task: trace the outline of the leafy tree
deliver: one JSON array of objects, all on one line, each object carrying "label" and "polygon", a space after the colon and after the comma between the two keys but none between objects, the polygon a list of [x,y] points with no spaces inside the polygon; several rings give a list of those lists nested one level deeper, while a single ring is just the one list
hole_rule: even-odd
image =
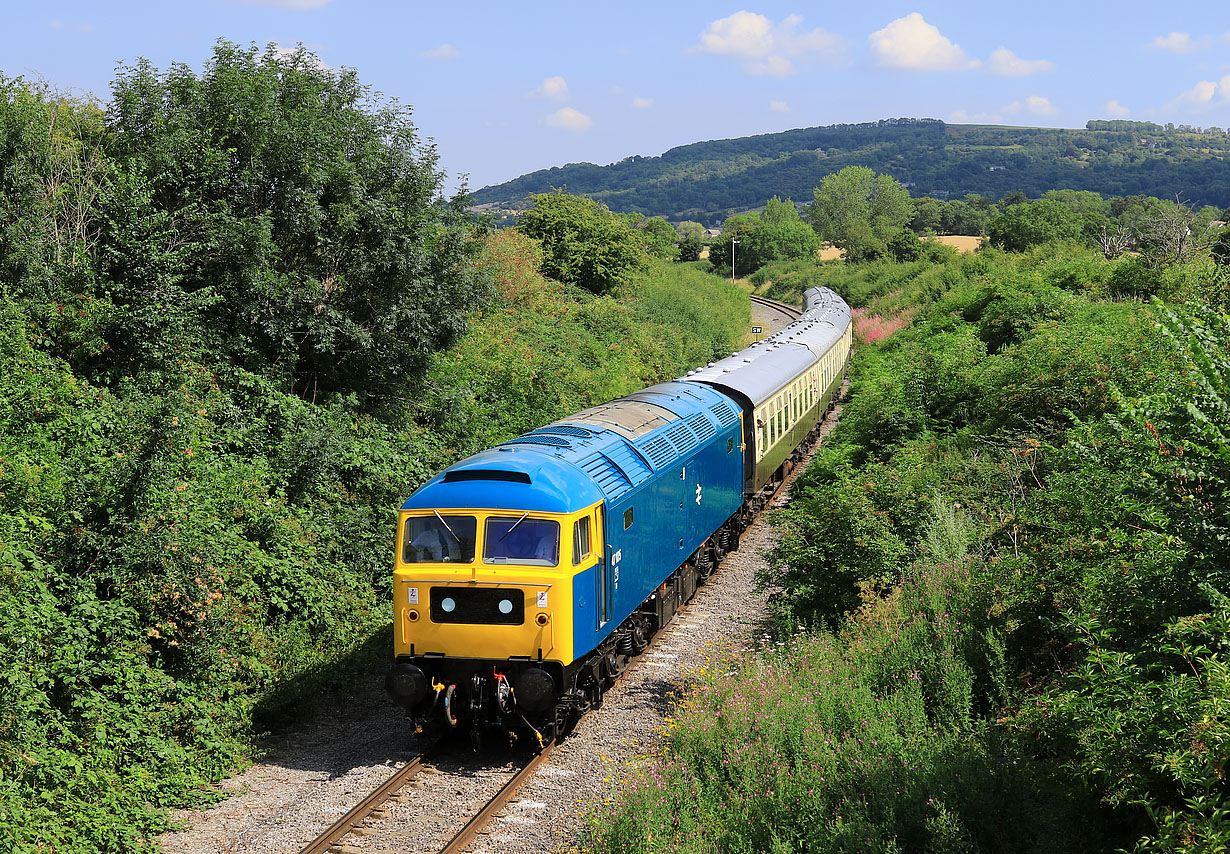
[{"label": "leafy tree", "polygon": [[706,235],[706,229],[701,223],[684,219],[675,226],[680,238],[693,238],[702,243]]},{"label": "leafy tree", "polygon": [[0,77],[0,281],[21,296],[31,319],[57,353],[76,362],[104,351],[106,344],[98,334],[98,322],[115,311],[103,288],[98,286],[92,243],[100,223],[95,202],[114,177],[114,165],[105,152],[106,131],[103,112],[96,104],[58,95],[45,86]]},{"label": "leafy tree", "polygon": [[1081,236],[1081,221],[1071,208],[1063,203],[1052,199],[1044,199],[1013,204],[991,222],[988,228],[988,235],[992,245],[1010,251],[1023,252],[1031,247],[1055,240],[1074,240]]},{"label": "leafy tree", "polygon": [[121,174],[103,199],[102,268],[120,308],[108,336],[117,358],[128,364],[153,364],[182,348],[227,358],[277,379],[306,397],[351,392],[378,398],[397,393],[426,363],[429,354],[453,341],[466,327],[466,314],[483,291],[470,263],[476,248],[460,197],[445,204],[435,147],[420,140],[407,108],[383,98],[359,82],[353,70],[332,71],[304,48],[287,55],[272,46],[262,52],[219,41],[200,76],[183,64],[161,73],[145,60],[119,69],[108,114],[111,148]]},{"label": "leafy tree", "polygon": [[609,210],[605,204],[587,197],[556,191],[533,196],[534,206],[524,213],[518,225],[523,233],[540,241],[544,251],[542,269],[545,274],[560,281],[574,284],[596,293],[605,293],[624,281],[632,271],[643,268],[645,255],[642,238],[639,232]]},{"label": "leafy tree", "polygon": [[790,199],[783,201],[775,196],[767,202],[765,210],[761,214],[755,230],[749,235],[747,249],[758,267],[773,261],[788,261],[813,257],[815,252],[820,248],[820,241],[812,228],[802,220],[796,207]]},{"label": "leafy tree", "polygon": [[885,242],[909,222],[914,212],[907,189],[889,175],[876,173],[867,167],[851,166],[825,177],[814,191],[809,218],[819,237],[846,251],[847,258],[882,254]]},{"label": "leafy tree", "polygon": [[903,229],[888,240],[887,248],[893,259],[901,262],[909,262],[918,260],[924,249],[923,243],[910,229]]},{"label": "leafy tree", "polygon": [[912,200],[914,211],[908,226],[915,232],[921,234],[930,233],[939,234],[943,226],[943,205],[939,200],[931,197],[923,197]]},{"label": "leafy tree", "polygon": [[[786,261],[813,257],[819,246],[819,241],[812,228],[804,222],[792,202],[774,197],[767,203],[764,211],[732,216],[723,223],[722,234],[710,247],[710,259],[716,266],[725,267],[731,264],[732,258],[740,271],[753,272],[773,261]],[[734,240],[740,241],[733,253],[731,247]]]},{"label": "leafy tree", "polygon": [[1094,192],[1069,189],[1048,190],[1042,198],[1060,202],[1066,205],[1077,215],[1094,214],[1109,216],[1111,212],[1110,202],[1106,200],[1099,194]]},{"label": "leafy tree", "polygon": [[690,262],[699,260],[703,246],[701,240],[692,236],[680,238],[678,246],[679,251],[678,258],[679,262]]},{"label": "leafy tree", "polygon": [[678,256],[678,233],[663,217],[651,217],[642,222],[640,227],[644,236],[646,249],[650,255],[660,258],[673,259]]},{"label": "leafy tree", "polygon": [[1222,227],[1218,233],[1216,238],[1211,247],[1212,255],[1218,265],[1223,266],[1230,265],[1230,224]]}]

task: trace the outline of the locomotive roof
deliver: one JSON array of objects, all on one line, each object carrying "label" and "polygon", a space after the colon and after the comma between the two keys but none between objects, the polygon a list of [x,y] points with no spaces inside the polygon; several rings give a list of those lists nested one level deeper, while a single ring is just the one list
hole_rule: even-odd
[{"label": "locomotive roof", "polygon": [[427,482],[403,504],[403,509],[465,508],[508,509],[536,512],[574,512],[604,499],[613,500],[651,478],[656,471],[673,466],[738,419],[738,407],[722,393],[703,385],[671,382],[656,385],[558,421],[456,463]]},{"label": "locomotive roof", "polygon": [[814,287],[804,293],[804,313],[790,324],[767,338],[723,359],[691,372],[681,379],[686,382],[706,384],[743,395],[756,407],[764,402],[813,364],[844,336],[851,320],[850,307],[834,292],[828,288]]}]

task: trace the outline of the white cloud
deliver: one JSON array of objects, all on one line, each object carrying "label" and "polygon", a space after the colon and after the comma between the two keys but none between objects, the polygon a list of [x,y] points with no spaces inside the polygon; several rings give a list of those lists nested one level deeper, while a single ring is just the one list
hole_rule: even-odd
[{"label": "white cloud", "polygon": [[654,103],[653,99],[638,96],[634,96],[631,103],[633,108],[638,109],[648,109],[652,107]]},{"label": "white cloud", "polygon": [[952,110],[949,115],[948,122],[956,124],[994,124],[1001,123],[1004,119],[1003,114],[988,112],[981,112],[971,113],[962,109]]},{"label": "white cloud", "polygon": [[1129,109],[1120,104],[1115,100],[1110,100],[1104,105],[1104,109],[1107,114],[1113,118],[1126,118],[1130,113]]},{"label": "white cloud", "polygon": [[450,43],[446,42],[432,49],[420,52],[418,56],[429,59],[438,59],[449,60],[459,58],[462,52]]},{"label": "white cloud", "polygon": [[1230,104],[1230,75],[1222,76],[1219,81],[1199,81],[1189,90],[1182,93],[1173,101],[1167,105],[1169,109],[1188,107],[1202,108],[1215,104],[1219,106]]},{"label": "white cloud", "polygon": [[[1200,106],[1212,103],[1218,89],[1218,84],[1213,81],[1199,81],[1193,88],[1180,94],[1171,106],[1191,105]],[[1229,76],[1222,81],[1230,81]]]},{"label": "white cloud", "polygon": [[891,22],[886,27],[871,34],[868,38],[872,51],[880,65],[891,68],[918,71],[956,71],[973,69],[980,65],[979,61],[970,57],[957,45],[942,35],[938,29],[924,20],[921,14],[915,12]]},{"label": "white cloud", "polygon": [[1171,32],[1166,35],[1157,37],[1145,47],[1150,49],[1167,51],[1180,54],[1189,54],[1208,50],[1216,44],[1230,44],[1230,31],[1218,36],[1194,36],[1186,32]]},{"label": "white cloud", "polygon": [[962,109],[952,110],[947,121],[952,123],[983,124],[1001,124],[1009,117],[1025,113],[1042,116],[1056,115],[1059,111],[1045,96],[1032,95],[1022,100],[1013,101],[993,111],[984,111],[972,112]]},{"label": "white cloud", "polygon": [[1037,95],[1030,95],[1025,100],[1025,107],[1028,112],[1034,115],[1054,115],[1060,111],[1052,105],[1048,98]]},{"label": "white cloud", "polygon": [[333,0],[231,0],[234,2],[244,3],[250,5],[256,5],[269,6],[277,8],[296,9],[309,9],[322,7],[329,4]]},{"label": "white cloud", "polygon": [[569,91],[565,78],[561,76],[553,76],[544,79],[538,89],[535,90],[533,94],[555,100],[561,101],[567,99],[569,95]]},{"label": "white cloud", "polygon": [[296,59],[301,54],[307,66],[322,70],[334,70],[320,59],[316,52],[318,48],[299,45],[292,47],[277,44],[273,49],[276,56],[281,60],[288,61]]},{"label": "white cloud", "polygon": [[1164,36],[1159,36],[1147,46],[1152,49],[1163,50],[1178,53],[1190,53],[1200,49],[1198,42],[1193,42],[1191,34],[1186,32],[1172,32]]},{"label": "white cloud", "polygon": [[1053,63],[1046,59],[1030,60],[1019,58],[1010,50],[1001,46],[992,53],[987,64],[987,70],[996,75],[1008,77],[1022,77],[1041,72],[1051,71],[1054,67]]},{"label": "white cloud", "polygon": [[804,33],[797,32],[803,17],[792,14],[776,24],[762,14],[740,11],[729,16],[710,23],[691,51],[741,59],[744,72],[756,76],[786,77],[795,72],[794,60],[813,53],[833,55],[841,54],[843,43],[839,37],[820,28]]},{"label": "white cloud", "polygon": [[771,100],[769,103],[769,109],[774,112],[780,112],[782,113],[789,112],[790,108],[787,102],[780,100]]},{"label": "white cloud", "polygon": [[547,117],[546,122],[550,127],[575,132],[583,132],[593,125],[593,120],[588,116],[570,107],[564,107]]}]

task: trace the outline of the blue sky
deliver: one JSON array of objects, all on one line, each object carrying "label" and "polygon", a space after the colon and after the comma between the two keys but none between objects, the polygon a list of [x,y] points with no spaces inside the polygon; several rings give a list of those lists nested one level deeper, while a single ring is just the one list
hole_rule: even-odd
[{"label": "blue sky", "polygon": [[178,61],[200,69],[216,40],[309,47],[330,67],[354,67],[366,84],[413,107],[418,129],[436,143],[453,187],[464,172],[474,189],[537,169],[579,161],[608,163],[633,154],[654,155],[679,144],[828,124],[904,116],[1036,126],[1081,127],[1089,118],[1122,118],[1230,127],[1230,7],[1223,2],[1149,2],[885,3],[715,3],[627,0],[623,3],[341,0],[184,0],[173,2],[57,0],[17,3],[7,0],[0,35],[0,74],[40,77],[58,89],[92,94],[105,102],[117,63],[146,58],[162,69]]}]

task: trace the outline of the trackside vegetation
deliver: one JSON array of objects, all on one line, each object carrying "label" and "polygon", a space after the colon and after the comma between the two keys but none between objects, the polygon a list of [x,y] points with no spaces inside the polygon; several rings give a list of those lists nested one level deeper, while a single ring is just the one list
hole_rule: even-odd
[{"label": "trackside vegetation", "polygon": [[771,589],[780,631],[775,641],[741,661],[718,650],[674,711],[660,755],[631,770],[610,803],[593,809],[585,848],[592,851],[781,852],[1213,852],[1230,846],[1230,794],[1224,771],[1230,754],[1230,494],[1230,275],[1208,251],[1165,262],[1142,252],[1112,259],[1086,242],[1047,242],[1018,253],[991,248],[967,256],[926,242],[917,260],[770,264],[752,278],[771,294],[792,295],[816,283],[833,287],[855,307],[857,340],[850,395],[838,428],[793,487],[791,504],[774,518],[782,537],[762,582]]},{"label": "trackside vegetation", "polygon": [[590,290],[543,276],[543,243],[517,231],[492,232],[464,212],[464,198],[445,199],[434,149],[419,137],[406,109],[365,88],[350,71],[329,71],[304,50],[291,55],[219,43],[205,69],[122,67],[107,108],[66,98],[20,80],[0,79],[0,850],[16,852],[154,851],[170,807],[202,805],[218,796],[207,786],[250,760],[262,730],[303,711],[321,692],[385,667],[393,529],[398,504],[432,473],[469,452],[732,351],[747,325],[748,301],[734,286],[689,267],[635,255],[634,271]]}]

